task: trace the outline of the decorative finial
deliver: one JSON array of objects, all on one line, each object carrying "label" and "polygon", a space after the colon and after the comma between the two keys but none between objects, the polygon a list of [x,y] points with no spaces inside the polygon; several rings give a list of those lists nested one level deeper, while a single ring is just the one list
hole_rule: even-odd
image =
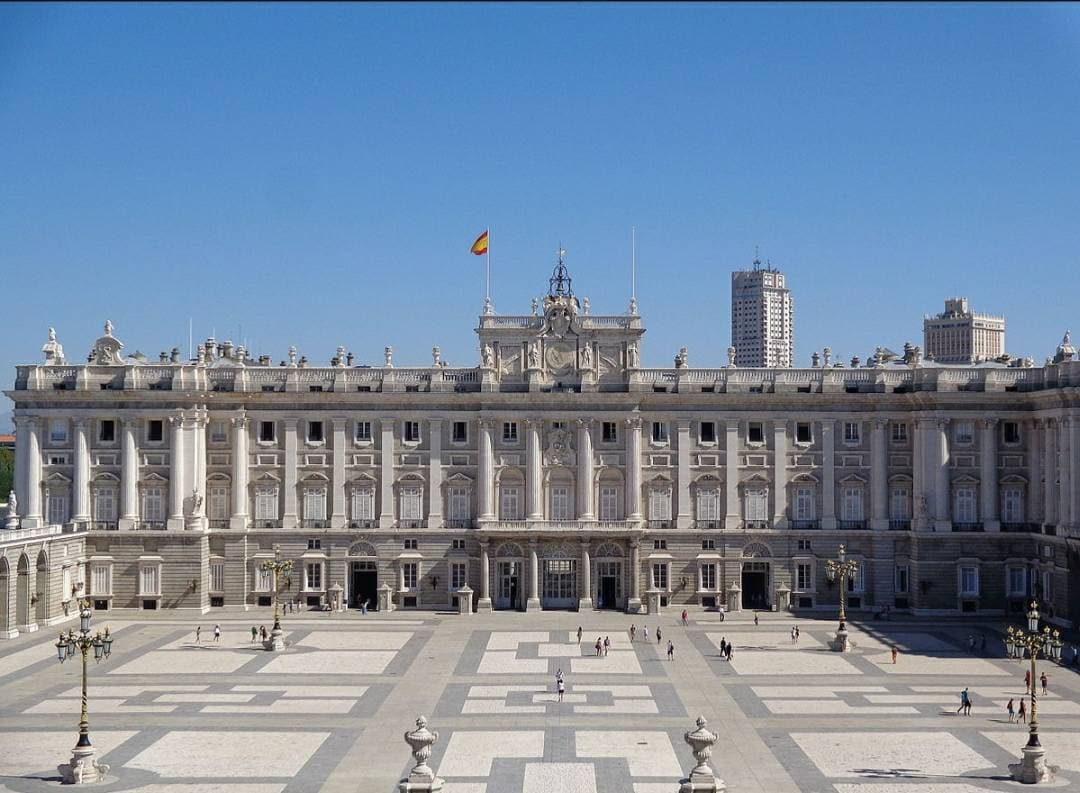
[{"label": "decorative finial", "polygon": [[113,325],[111,321],[107,319],[104,324],[104,334],[107,336],[113,336]]}]

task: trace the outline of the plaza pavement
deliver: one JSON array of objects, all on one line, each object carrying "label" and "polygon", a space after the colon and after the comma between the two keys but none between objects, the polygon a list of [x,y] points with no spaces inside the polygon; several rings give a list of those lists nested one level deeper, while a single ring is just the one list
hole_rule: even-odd
[{"label": "plaza pavement", "polygon": [[[290,614],[283,619],[290,647],[285,653],[266,653],[250,643],[250,626],[271,623],[269,609],[206,614],[197,620],[167,613],[145,617],[94,615],[97,629],[109,625],[115,635],[112,658],[90,668],[91,737],[113,772],[99,790],[168,793],[391,793],[413,764],[402,735],[422,712],[439,735],[430,763],[446,781],[445,793],[673,793],[693,760],[681,737],[700,713],[721,736],[711,763],[731,791],[750,793],[969,793],[1017,790],[1005,772],[1026,740],[1026,728],[1006,722],[1005,702],[1023,696],[1023,665],[1001,658],[999,624],[960,621],[852,622],[856,651],[841,657],[826,648],[836,622],[762,613],[757,627],[748,612],[720,622],[715,614],[692,611],[689,626],[679,625],[679,610],[632,617],[607,612],[456,615],[400,611],[388,614]],[[77,734],[80,665],[55,661],[55,631],[44,631],[0,643],[0,790],[29,792],[58,787],[57,763],[66,761]],[[1080,674],[1040,663],[1050,674],[1050,695],[1040,702],[1041,735],[1062,787],[1080,784]],[[958,716],[959,691],[967,685],[973,696],[973,716]],[[968,651],[967,636],[989,635],[988,655]],[[721,660],[718,646],[723,637],[735,644],[733,661]],[[567,679],[564,702],[555,701],[555,670]],[[607,657],[593,657],[596,637],[611,637]],[[668,638],[676,644],[673,663],[664,657]],[[801,628],[797,647],[789,639],[793,623]],[[221,643],[212,642],[215,621],[223,628]],[[202,624],[202,644],[195,645],[194,625]],[[901,651],[896,665],[890,663],[893,644]],[[631,622],[638,627],[637,642],[628,637]]]}]

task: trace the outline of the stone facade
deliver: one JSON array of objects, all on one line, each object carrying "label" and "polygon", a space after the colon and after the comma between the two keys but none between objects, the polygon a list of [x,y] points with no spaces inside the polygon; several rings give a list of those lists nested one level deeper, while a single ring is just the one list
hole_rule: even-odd
[{"label": "stone facade", "polygon": [[110,324],[83,365],[68,364],[53,337],[43,365],[20,366],[13,391],[18,442],[15,528],[0,532],[0,632],[7,635],[61,618],[73,593],[89,597],[98,609],[217,609],[269,604],[274,584],[259,570],[276,545],[295,565],[283,593],[308,605],[324,604],[337,583],[351,608],[389,586],[395,608],[453,607],[459,588],[470,586],[478,608],[644,608],[649,592],[660,607],[715,606],[734,596],[743,608],[834,609],[839,597],[823,566],[842,543],[863,568],[847,586],[851,614],[890,608],[926,614],[1009,612],[1037,595],[1060,622],[1080,616],[1075,539],[1080,536],[1080,363],[1070,356],[1041,368],[923,366],[916,362],[805,369],[690,368],[682,352],[671,370],[640,367],[643,322],[637,313],[595,316],[573,295],[560,263],[547,298],[528,315],[505,316],[486,309],[479,321],[480,363],[474,368],[449,368],[434,349],[431,367],[397,368],[388,347],[384,367],[356,367],[343,347],[326,367],[311,366],[294,349],[279,367],[227,342],[206,341],[191,362],[163,352],[158,362],[125,357]]}]

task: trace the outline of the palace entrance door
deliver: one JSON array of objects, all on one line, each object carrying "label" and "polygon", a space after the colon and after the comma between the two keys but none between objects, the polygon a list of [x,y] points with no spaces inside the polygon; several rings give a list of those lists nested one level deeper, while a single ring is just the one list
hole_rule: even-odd
[{"label": "palace entrance door", "polygon": [[597,575],[599,580],[597,608],[608,609],[617,609],[621,607],[622,595],[621,591],[622,573],[622,562],[597,562]]},{"label": "palace entrance door", "polygon": [[376,562],[370,561],[353,561],[350,566],[350,585],[349,589],[350,597],[349,606],[359,608],[366,599],[370,610],[376,610],[378,605],[378,575]]},{"label": "palace entrance door", "polygon": [[744,562],[742,570],[742,604],[744,609],[766,609],[770,608],[769,599],[769,592],[770,570],[768,562]]},{"label": "palace entrance door", "polygon": [[577,607],[579,598],[577,579],[577,561],[573,559],[543,559],[542,609],[568,609]]},{"label": "palace entrance door", "polygon": [[497,593],[495,601],[495,609],[521,609],[521,597],[522,563],[518,561],[502,561],[497,564],[498,571],[497,576]]}]

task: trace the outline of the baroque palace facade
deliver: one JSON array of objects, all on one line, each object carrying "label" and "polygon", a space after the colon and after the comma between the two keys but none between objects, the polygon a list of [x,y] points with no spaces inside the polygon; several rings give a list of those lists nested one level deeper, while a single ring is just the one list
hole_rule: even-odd
[{"label": "baroque palace facade", "polygon": [[[51,331],[44,364],[19,367],[14,388],[18,475],[14,503],[0,536],[0,635],[8,636],[74,616],[74,599],[87,596],[97,609],[236,609],[269,604],[276,584],[286,597],[317,607],[340,593],[349,607],[454,608],[466,583],[478,609],[609,608],[632,611],[689,605],[810,610],[835,609],[840,596],[823,565],[843,544],[861,568],[846,584],[853,613],[895,609],[920,614],[1007,614],[1037,596],[1060,623],[1080,618],[1080,485],[1080,363],[1066,340],[1045,367],[944,366],[925,361],[909,346],[904,359],[797,369],[690,368],[685,347],[669,370],[640,367],[643,323],[632,300],[628,314],[599,316],[574,296],[561,260],[545,297],[527,316],[496,315],[488,302],[478,323],[480,366],[454,369],[440,361],[437,347],[428,368],[396,368],[389,347],[382,368],[356,366],[342,347],[325,368],[295,356],[277,367],[227,342],[200,344],[197,359],[125,357],[109,322],[85,364],[69,365]],[[295,563],[288,581],[274,582],[261,568],[276,552]]]}]

